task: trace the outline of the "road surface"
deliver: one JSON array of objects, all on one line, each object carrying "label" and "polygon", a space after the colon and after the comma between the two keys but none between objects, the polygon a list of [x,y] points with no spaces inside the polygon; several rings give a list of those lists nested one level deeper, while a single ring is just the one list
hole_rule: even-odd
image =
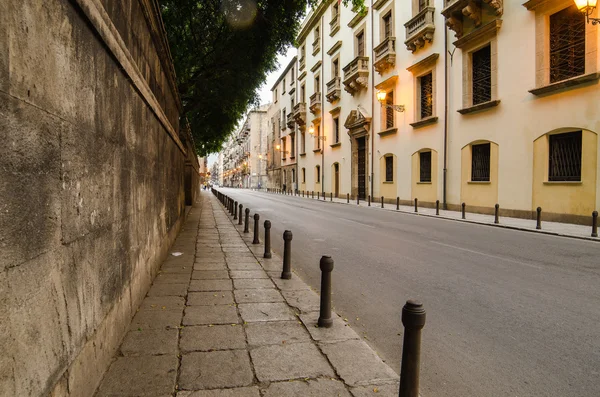
[{"label": "road surface", "polygon": [[292,265],[301,278],[318,291],[320,284],[319,258],[330,254],[336,262],[333,274],[333,307],[399,374],[402,342],[401,308],[407,299],[418,299],[427,309],[427,322],[423,331],[421,371],[421,393],[423,397],[475,397],[525,396],[600,397],[600,243],[545,235],[408,214],[253,191],[221,188],[223,192],[259,214],[272,222],[272,245],[275,252],[282,254],[284,229],[293,230]]}]

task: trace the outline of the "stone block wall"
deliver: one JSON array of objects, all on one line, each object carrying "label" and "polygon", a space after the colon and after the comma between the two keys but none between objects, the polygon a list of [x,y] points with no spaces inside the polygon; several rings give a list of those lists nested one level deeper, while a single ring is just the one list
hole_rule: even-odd
[{"label": "stone block wall", "polygon": [[[91,396],[102,376],[181,225],[185,209],[185,160],[195,162],[195,153],[178,139],[180,104],[156,0],[7,0],[0,2],[0,353],[0,396]],[[192,172],[187,183],[196,183]]]}]

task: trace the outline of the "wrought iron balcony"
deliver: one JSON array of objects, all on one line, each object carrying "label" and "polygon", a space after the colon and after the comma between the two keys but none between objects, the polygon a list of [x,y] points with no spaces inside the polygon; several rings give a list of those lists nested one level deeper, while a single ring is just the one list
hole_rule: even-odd
[{"label": "wrought iron balcony", "polygon": [[300,102],[294,106],[293,111],[293,118],[295,122],[299,125],[305,125],[306,123],[306,105],[304,102]]},{"label": "wrought iron balcony", "polygon": [[407,49],[414,53],[416,51],[424,46],[427,42],[431,43],[433,41],[435,29],[434,20],[435,12],[435,8],[430,6],[425,8],[409,21],[405,24],[406,32],[406,40],[405,42]]},{"label": "wrought iron balcony", "polygon": [[369,67],[369,57],[362,56],[358,56],[343,68],[344,76],[344,89],[352,95],[362,89],[368,87]]},{"label": "wrought iron balcony", "polygon": [[311,113],[316,114],[321,108],[321,92],[317,92],[310,96],[310,109]]},{"label": "wrought iron balcony", "polygon": [[291,129],[295,128],[294,127],[295,121],[295,113],[293,109],[292,108],[292,112],[288,113],[287,116],[287,127]]},{"label": "wrought iron balcony", "polygon": [[340,99],[341,93],[341,79],[338,75],[338,77],[335,77],[327,83],[327,94],[326,92],[327,101],[331,103],[335,101]]},{"label": "wrought iron balcony", "polygon": [[386,37],[374,50],[375,54],[375,58],[374,67],[380,75],[386,70],[395,66],[396,54],[395,49],[395,45],[396,37]]}]

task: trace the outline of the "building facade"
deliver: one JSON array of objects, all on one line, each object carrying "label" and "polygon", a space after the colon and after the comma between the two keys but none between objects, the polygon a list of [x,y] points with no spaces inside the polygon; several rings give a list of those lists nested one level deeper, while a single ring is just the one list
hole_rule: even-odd
[{"label": "building facade", "polygon": [[226,142],[222,151],[223,161],[222,177],[224,186],[233,187],[259,189],[267,187],[267,161],[266,157],[268,125],[267,111],[270,105],[268,104],[250,111],[239,130],[231,135]]},{"label": "building facade", "polygon": [[598,27],[589,23],[572,0],[532,0],[517,3],[499,0],[378,0],[369,2],[367,13],[358,14],[335,1],[324,2],[307,16],[299,33],[295,79],[289,80],[290,65],[284,74],[294,89],[274,87],[274,98],[292,108],[293,127],[285,121],[290,133],[280,136],[282,166],[297,152],[297,190],[325,192],[338,196],[400,198],[405,204],[417,198],[422,205],[434,205],[437,200],[455,210],[464,202],[470,211],[492,213],[497,202],[505,215],[531,218],[538,206],[544,210],[544,219],[588,223],[591,212],[600,206],[600,186],[598,182],[599,80]]}]

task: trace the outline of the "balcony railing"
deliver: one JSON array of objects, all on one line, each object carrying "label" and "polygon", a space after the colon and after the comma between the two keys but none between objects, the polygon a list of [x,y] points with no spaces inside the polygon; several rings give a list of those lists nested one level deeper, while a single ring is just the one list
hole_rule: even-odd
[{"label": "balcony railing", "polygon": [[316,114],[321,108],[321,92],[317,92],[310,96],[310,109],[311,113]]},{"label": "balcony railing", "polygon": [[405,24],[407,38],[405,44],[408,50],[414,52],[423,47],[427,42],[431,43],[433,40],[435,29],[434,21],[435,9],[434,7],[425,7],[423,10]]},{"label": "balcony railing", "polygon": [[326,92],[327,101],[331,103],[335,101],[340,99],[341,93],[341,79],[338,75],[338,77],[335,77],[327,83],[327,94]]},{"label": "balcony railing", "polygon": [[344,89],[352,95],[362,89],[368,87],[369,67],[369,57],[362,56],[358,56],[343,68],[344,76]]},{"label": "balcony railing", "polygon": [[375,54],[375,58],[374,67],[380,75],[386,70],[395,66],[396,54],[395,49],[395,45],[396,37],[388,37],[374,49]]},{"label": "balcony railing", "polygon": [[294,106],[293,111],[293,117],[295,122],[299,125],[305,125],[306,123],[306,105],[304,102],[300,102]]},{"label": "balcony railing", "polygon": [[294,115],[295,117],[295,113],[292,108],[292,112],[288,113],[287,116],[287,127],[293,130],[295,121]]}]

